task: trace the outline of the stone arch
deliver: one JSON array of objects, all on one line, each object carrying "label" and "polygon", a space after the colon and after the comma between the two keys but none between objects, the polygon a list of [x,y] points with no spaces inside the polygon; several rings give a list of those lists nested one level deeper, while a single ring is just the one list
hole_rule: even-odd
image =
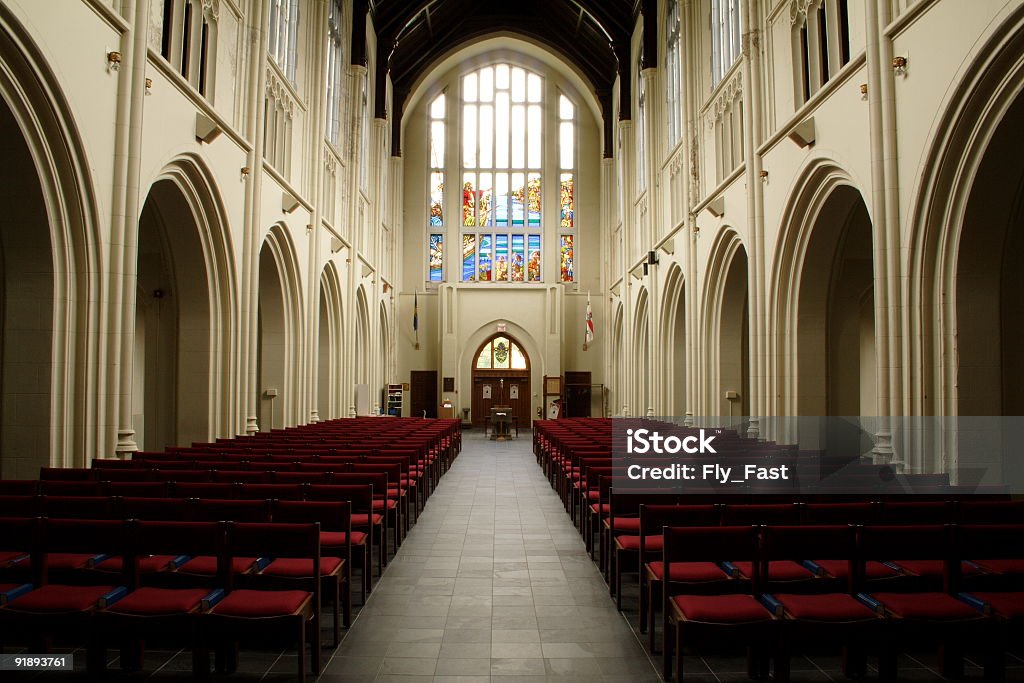
[{"label": "stone arch", "polygon": [[355,356],[354,367],[356,384],[369,384],[370,378],[370,314],[365,287],[361,285],[356,292],[355,343]]},{"label": "stone arch", "polygon": [[690,408],[688,396],[689,380],[687,371],[688,349],[686,306],[685,277],[679,264],[673,263],[669,270],[664,289],[662,321],[662,331],[659,342],[661,352],[665,355],[663,363],[666,390],[664,404],[668,409],[667,414],[676,417],[684,416]]},{"label": "stone arch", "polygon": [[643,416],[647,414],[649,408],[653,408],[652,394],[651,362],[652,358],[650,326],[650,297],[646,287],[641,286],[639,290],[633,323],[633,329],[631,337],[634,362],[631,372],[634,378],[633,394],[635,407],[634,414],[638,416]]},{"label": "stone arch", "polygon": [[779,415],[858,416],[877,414],[878,377],[875,336],[873,228],[865,200],[850,175],[832,161],[818,159],[804,170],[784,214],[771,277],[774,326],[776,333],[776,410]]},{"label": "stone arch", "polygon": [[703,305],[703,334],[705,369],[705,408],[709,416],[748,416],[750,412],[750,321],[748,260],[746,250],[738,233],[727,225],[718,233],[709,258]]},{"label": "stone arch", "polygon": [[5,155],[0,184],[11,199],[0,227],[0,250],[4,259],[0,271],[0,345],[2,349],[2,409],[0,415],[0,477],[37,477],[40,465],[84,466],[87,453],[107,452],[113,435],[98,428],[109,405],[85,400],[103,380],[97,341],[101,269],[96,249],[97,205],[80,134],[55,76],[23,26],[6,6],[0,6],[0,129],[4,132]]},{"label": "stone arch", "polygon": [[260,429],[270,429],[296,425],[303,421],[300,413],[303,379],[301,375],[304,326],[299,264],[294,247],[286,227],[276,223],[271,228],[262,245],[259,258],[259,310],[257,360],[257,400]]},{"label": "stone arch", "polygon": [[135,345],[133,365],[132,410],[136,440],[143,449],[159,449],[172,444],[183,445],[233,433],[233,416],[236,412],[231,358],[235,339],[235,308],[234,275],[227,218],[211,175],[202,160],[189,154],[171,161],[151,184],[140,214],[138,248]]},{"label": "stone arch", "polygon": [[318,360],[317,389],[316,396],[318,420],[333,419],[342,416],[345,406],[342,391],[344,360],[344,323],[343,300],[341,293],[340,277],[334,262],[327,262],[320,275],[319,299],[318,313],[319,317],[319,335],[317,345]]},{"label": "stone arch", "polygon": [[623,370],[623,306],[621,302],[616,305],[613,317],[612,330],[611,359],[612,371],[611,376],[613,384],[612,389],[612,412],[617,415],[622,413],[623,408],[626,404],[627,395]]}]

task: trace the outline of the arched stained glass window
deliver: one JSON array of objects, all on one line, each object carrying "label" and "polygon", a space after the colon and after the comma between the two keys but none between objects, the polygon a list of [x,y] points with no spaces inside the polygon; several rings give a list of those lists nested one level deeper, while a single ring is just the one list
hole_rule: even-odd
[{"label": "arched stained glass window", "polygon": [[506,336],[497,336],[485,343],[481,348],[478,354],[475,366],[477,369],[518,370],[528,369],[527,357],[519,345]]}]

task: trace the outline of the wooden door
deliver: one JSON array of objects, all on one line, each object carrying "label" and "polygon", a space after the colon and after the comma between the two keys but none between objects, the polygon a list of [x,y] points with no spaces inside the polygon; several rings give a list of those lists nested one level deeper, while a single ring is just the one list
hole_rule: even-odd
[{"label": "wooden door", "polygon": [[590,417],[592,393],[591,384],[591,372],[587,371],[579,372],[566,372],[564,392],[565,398],[565,404],[563,412],[563,417]]},{"label": "wooden door", "polygon": [[410,371],[410,416],[417,417],[423,417],[436,418],[438,414],[439,399],[437,387],[437,371],[429,370],[425,371]]},{"label": "wooden door", "polygon": [[485,419],[490,415],[491,406],[507,405],[511,407],[513,415],[518,417],[519,428],[528,428],[531,423],[531,402],[530,379],[528,372],[490,372],[483,370],[475,370],[473,376],[473,383],[471,412],[471,419],[474,426],[483,427]]}]

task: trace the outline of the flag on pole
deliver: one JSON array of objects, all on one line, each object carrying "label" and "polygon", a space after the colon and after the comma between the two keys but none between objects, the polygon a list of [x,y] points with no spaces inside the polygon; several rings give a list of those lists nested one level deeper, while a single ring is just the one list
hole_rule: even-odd
[{"label": "flag on pole", "polygon": [[419,350],[418,331],[418,292],[414,292],[414,306],[412,324],[414,330],[415,336],[415,348]]},{"label": "flag on pole", "polygon": [[583,347],[585,351],[589,345],[594,341],[594,326],[592,310],[590,297],[590,293],[588,291],[588,296],[585,321],[585,342]]}]

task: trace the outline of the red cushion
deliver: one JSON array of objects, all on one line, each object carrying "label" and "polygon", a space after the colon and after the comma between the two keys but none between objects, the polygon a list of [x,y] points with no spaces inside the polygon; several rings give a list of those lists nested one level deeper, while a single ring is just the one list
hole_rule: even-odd
[{"label": "red cushion", "polygon": [[610,511],[610,505],[606,503],[607,504],[596,504],[596,503],[589,506],[592,513],[605,513]]},{"label": "red cushion", "polygon": [[[347,542],[347,537],[350,535],[343,532],[321,532],[320,537],[322,546],[344,546]],[[367,535],[365,532],[351,532],[351,543],[354,545],[360,545],[365,542]]]},{"label": "red cushion", "polygon": [[[180,567],[179,571],[185,573],[212,576],[216,575],[217,569],[217,558],[214,556],[198,556],[190,560]],[[232,560],[232,573],[237,574],[243,574],[250,571],[257,558],[247,557],[234,557]]]},{"label": "red cushion", "polygon": [[204,596],[209,592],[205,589],[171,589],[148,587],[144,587],[136,590],[112,605],[107,611],[116,613],[140,615],[159,615],[178,614],[190,612],[198,608]]},{"label": "red cushion", "polygon": [[848,594],[837,593],[831,594],[800,595],[796,594],[775,594],[774,598],[782,604],[788,616],[795,619],[804,620],[838,622],[877,619],[878,615],[869,607]]},{"label": "red cushion", "polygon": [[987,571],[1002,574],[1024,574],[1024,559],[996,559],[994,560],[973,560],[973,562]]},{"label": "red cushion", "polygon": [[[844,579],[848,578],[848,564],[847,560],[814,560],[826,573],[835,578]],[[896,571],[890,567],[880,562],[874,561],[869,561],[865,563],[865,579],[881,579],[890,578],[898,575]]]},{"label": "red cushion", "polygon": [[587,491],[587,496],[588,500],[600,500],[600,491],[595,489]]},{"label": "red cushion", "polygon": [[[927,577],[940,577],[944,575],[945,568],[943,560],[899,560],[894,562],[904,570],[918,576]],[[961,563],[961,570],[964,575],[970,575],[979,573],[978,568],[969,564]]]},{"label": "red cushion", "polygon": [[[728,580],[729,576],[716,564],[711,562],[675,562],[670,564],[670,581],[679,582],[702,582]],[[647,564],[656,579],[662,580],[664,576],[664,562],[656,561]]]},{"label": "red cushion", "polygon": [[709,623],[734,624],[771,621],[772,617],[768,610],[750,595],[718,595],[712,596],[690,595],[682,595],[671,598],[686,620]]},{"label": "red cushion", "polygon": [[[624,535],[616,537],[616,545],[625,550],[639,551],[640,545],[640,536],[628,536]],[[645,551],[650,552],[660,552],[663,548],[663,535],[652,535],[645,538]]]},{"label": "red cushion", "polygon": [[242,589],[233,591],[215,606],[210,612],[221,615],[243,617],[269,617],[290,615],[295,613],[303,607],[304,603],[312,597],[311,593],[304,591],[267,591]]},{"label": "red cushion", "polygon": [[386,502],[386,506],[389,510],[393,508],[397,505],[395,499],[381,500],[374,499],[372,502],[373,511],[374,510],[384,509]]},{"label": "red cushion", "polygon": [[[163,571],[167,569],[169,564],[175,559],[175,556],[165,555],[154,555],[139,558],[139,570],[143,573],[155,573]],[[96,569],[101,571],[116,572],[122,571],[124,563],[122,557],[112,557],[97,564]]]},{"label": "red cushion", "polygon": [[983,602],[988,603],[995,614],[1004,618],[1017,619],[1024,617],[1024,592],[980,592],[971,594]]},{"label": "red cushion", "polygon": [[627,517],[616,517],[614,520],[614,530],[639,532],[640,528],[640,522],[639,518]]},{"label": "red cushion", "polygon": [[[280,558],[273,561],[262,571],[262,575],[298,578],[307,578],[313,576],[313,563],[312,559],[294,558]],[[342,563],[341,558],[329,557],[322,557],[320,561],[320,576],[333,574]]]},{"label": "red cushion", "polygon": [[[768,565],[768,579],[774,581],[794,581],[810,579],[814,577],[813,573],[801,565],[793,561],[787,560],[781,560],[777,561],[769,561]],[[745,576],[751,578],[753,570],[753,563],[746,561],[739,561],[731,563]]]},{"label": "red cushion", "polygon": [[872,593],[871,597],[883,604],[886,609],[894,615],[901,618],[912,619],[943,620],[948,621],[981,618],[980,613],[966,604],[944,593],[938,592],[924,592],[922,593]]},{"label": "red cushion", "polygon": [[10,610],[36,612],[74,612],[87,611],[96,607],[98,600],[107,593],[114,590],[115,586],[77,586],[50,584],[34,590],[8,603],[6,608]]},{"label": "red cushion", "polygon": [[[369,523],[370,516],[366,514],[353,514],[351,517],[351,523],[353,527],[360,526],[367,526]],[[376,514],[372,515],[373,524],[379,524],[383,519],[382,515]]]},{"label": "red cushion", "polygon": [[48,568],[51,570],[68,570],[81,568],[87,565],[87,563],[97,556],[95,553],[48,553],[47,558]]},{"label": "red cushion", "polygon": [[26,557],[28,553],[17,551],[4,551],[0,553],[0,566],[4,566],[12,562],[17,559]]}]

